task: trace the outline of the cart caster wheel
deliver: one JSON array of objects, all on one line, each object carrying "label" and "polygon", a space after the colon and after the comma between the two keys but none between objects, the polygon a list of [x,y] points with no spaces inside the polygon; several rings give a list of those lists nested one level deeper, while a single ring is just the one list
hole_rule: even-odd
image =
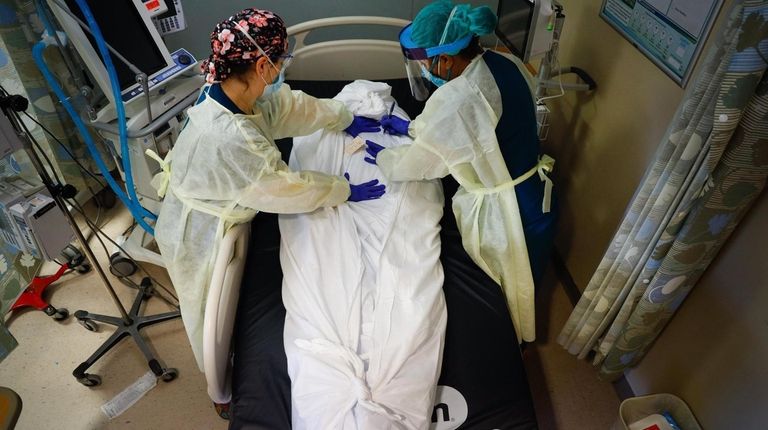
[{"label": "cart caster wheel", "polygon": [[89,273],[90,272],[92,268],[90,264],[86,263],[83,263],[75,268],[76,271],[81,274]]},{"label": "cart caster wheel", "polygon": [[85,374],[82,378],[78,378],[78,382],[87,387],[95,387],[101,385],[102,381],[99,375],[92,374]]},{"label": "cart caster wheel", "polygon": [[69,316],[69,311],[65,308],[60,308],[52,315],[51,316],[52,318],[57,321],[62,321],[68,318]]},{"label": "cart caster wheel", "polygon": [[174,380],[178,377],[178,370],[174,368],[168,368],[163,371],[161,377],[164,382],[170,382]]},{"label": "cart caster wheel", "polygon": [[98,330],[98,325],[91,320],[83,319],[78,319],[78,323],[82,325],[83,327],[92,332],[97,332]]},{"label": "cart caster wheel", "polygon": [[136,272],[138,268],[135,262],[129,259],[118,253],[115,253],[110,258],[110,271],[114,276],[119,277],[127,277],[132,275]]}]

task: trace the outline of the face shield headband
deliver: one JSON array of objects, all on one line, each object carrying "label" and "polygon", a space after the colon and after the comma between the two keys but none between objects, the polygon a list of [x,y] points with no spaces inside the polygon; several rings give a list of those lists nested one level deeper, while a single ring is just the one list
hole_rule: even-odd
[{"label": "face shield headband", "polygon": [[427,60],[441,54],[447,54],[454,55],[468,46],[474,36],[472,33],[449,44],[442,44],[434,47],[426,48],[419,47],[411,40],[412,30],[412,23],[400,31],[399,39],[402,51],[407,60]]},{"label": "face shield headband", "polygon": [[[430,80],[428,74],[426,77],[424,72],[425,68],[423,62],[430,59],[443,54],[455,55],[463,49],[467,47],[472,40],[474,35],[470,34],[449,44],[441,44],[437,46],[428,48],[418,47],[413,41],[411,37],[412,33],[412,22],[400,32],[399,39],[402,51],[405,58],[405,66],[412,94],[418,101],[425,101],[429,96]],[[442,39],[444,40],[448,31],[444,31]],[[452,14],[446,25],[446,30],[451,19]]]}]

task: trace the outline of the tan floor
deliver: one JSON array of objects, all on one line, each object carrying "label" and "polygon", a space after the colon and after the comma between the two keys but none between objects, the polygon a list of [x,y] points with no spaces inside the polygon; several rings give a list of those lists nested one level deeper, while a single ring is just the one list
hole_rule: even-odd
[{"label": "tan floor", "polygon": [[589,362],[578,360],[557,344],[556,338],[567,320],[573,308],[564,289],[556,279],[554,274],[550,272],[546,276],[542,289],[537,296],[537,317],[539,324],[536,343],[527,347],[523,353],[536,409],[540,430],[600,430],[609,429],[618,417],[619,400],[611,383],[600,381],[595,370]]},{"label": "tan floor", "polygon": [[[169,321],[144,330],[165,365],[179,369],[179,378],[171,383],[161,382],[134,406],[122,415],[109,422],[99,408],[147,372],[148,368],[143,355],[131,341],[125,339],[88,371],[102,376],[102,386],[87,389],[71,376],[72,370],[90,355],[113,332],[108,325],[101,325],[97,333],[88,332],[72,317],[60,324],[38,311],[24,311],[8,319],[9,328],[19,342],[19,346],[0,365],[0,384],[15,389],[23,399],[23,410],[17,426],[19,430],[63,429],[74,430],[109,429],[226,429],[228,424],[217,416],[207,395],[205,381],[195,363],[180,320]],[[48,290],[52,306],[69,308],[72,314],[79,309],[107,315],[119,315],[97,274],[93,271],[87,275],[71,274]],[[129,226],[130,218],[124,210],[104,215],[114,217],[105,230],[112,238]],[[109,276],[126,308],[133,302],[135,291]],[[145,314],[167,312],[172,308],[155,297],[147,301]],[[148,269],[163,284],[170,285],[164,271],[148,264]],[[92,240],[92,246],[100,261],[106,261],[105,253],[96,241]],[[42,274],[52,273],[54,268],[43,268]]]},{"label": "tan floor", "polygon": [[[11,317],[9,327],[21,344],[0,366],[0,385],[12,387],[22,397],[24,405],[17,429],[22,430],[58,429],[79,430],[104,429],[226,429],[228,424],[216,415],[207,394],[203,376],[197,369],[180,320],[171,321],[145,330],[161,359],[169,366],[179,369],[180,377],[171,383],[161,383],[124,414],[109,422],[99,407],[148,371],[143,356],[131,342],[125,341],[94,365],[90,371],[102,376],[104,384],[95,388],[85,388],[71,376],[72,370],[98,347],[112,332],[106,325],[97,333],[88,332],[72,318],[63,323],[57,323],[40,312],[27,311]],[[618,408],[618,401],[610,384],[598,381],[590,364],[576,360],[554,343],[555,336],[567,317],[571,307],[562,289],[551,276],[539,298],[542,318],[549,323],[540,327],[540,340],[524,353],[541,429],[605,429],[609,427]],[[84,275],[72,274],[52,288],[48,296],[55,307],[67,307],[71,312],[81,309],[115,316],[116,312],[96,273]],[[125,212],[115,212],[107,230],[113,237],[125,228],[130,219]],[[154,297],[147,302],[147,313],[167,312],[170,307]],[[127,307],[132,302],[134,291],[115,281],[115,287]],[[164,283],[168,280],[160,269],[149,270]],[[94,241],[94,249],[101,261],[106,261],[104,253]]]}]

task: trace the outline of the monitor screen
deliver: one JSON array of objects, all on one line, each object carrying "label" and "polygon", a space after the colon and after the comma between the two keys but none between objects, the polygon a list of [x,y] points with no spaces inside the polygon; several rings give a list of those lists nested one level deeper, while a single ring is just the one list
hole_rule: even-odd
[{"label": "monitor screen", "polygon": [[[154,40],[132,0],[86,0],[107,43],[143,72],[150,76],[168,66],[162,52]],[[112,54],[112,60],[117,72],[122,91],[136,83],[135,74],[119,59]],[[66,0],[67,6],[85,23],[84,17],[74,0]],[[100,53],[92,36],[85,32],[95,51]]]},{"label": "monitor screen", "polygon": [[531,26],[534,10],[534,0],[500,0],[498,7],[498,18],[497,35],[512,53],[520,57],[524,57],[529,36],[529,30]]}]

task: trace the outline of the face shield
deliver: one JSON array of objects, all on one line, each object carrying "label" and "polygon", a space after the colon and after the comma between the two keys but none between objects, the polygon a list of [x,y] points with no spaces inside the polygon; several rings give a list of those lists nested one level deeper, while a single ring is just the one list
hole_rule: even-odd
[{"label": "face shield", "polygon": [[443,44],[446,36],[448,26],[453,16],[453,11],[446,24],[441,43],[437,47],[426,48],[418,47],[412,39],[412,23],[407,26],[400,32],[399,39],[402,51],[405,58],[405,66],[411,89],[412,95],[419,101],[423,101],[427,99],[429,95],[430,82],[429,75],[429,60],[437,61],[436,57],[442,54],[455,55],[463,49],[467,47],[473,38],[473,34],[469,34],[449,44]]}]

